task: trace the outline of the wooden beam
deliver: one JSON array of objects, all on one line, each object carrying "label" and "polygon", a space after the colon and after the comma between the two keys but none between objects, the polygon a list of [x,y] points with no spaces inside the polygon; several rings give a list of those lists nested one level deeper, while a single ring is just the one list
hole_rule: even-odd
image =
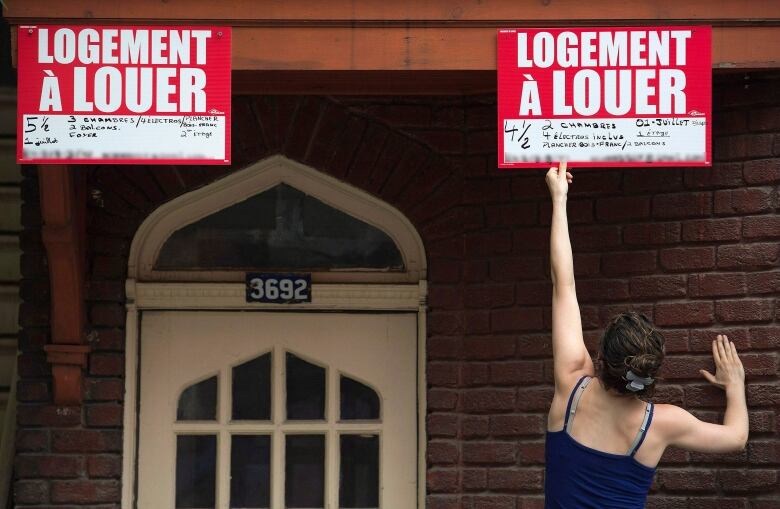
[{"label": "wooden beam", "polygon": [[43,221],[42,236],[47,253],[51,291],[51,343],[45,346],[48,361],[52,364],[54,402],[58,405],[79,405],[82,399],[82,369],[86,367],[89,348],[85,340],[84,328],[85,324],[84,257],[85,227],[85,187],[77,182],[82,174],[62,165],[39,166],[38,173],[41,209]]},{"label": "wooden beam", "polygon": [[661,0],[638,2],[619,0],[600,0],[597,10],[592,3],[570,0],[539,2],[451,0],[346,1],[289,0],[284,2],[240,0],[228,4],[199,0],[171,3],[160,0],[128,2],[109,2],[93,0],[56,1],[42,0],[35,2],[10,2],[5,14],[11,24],[59,23],[140,24],[223,24],[234,26],[233,70],[292,71],[328,70],[335,71],[494,71],[496,64],[496,32],[498,28],[529,26],[571,26],[713,24],[713,67],[750,69],[780,67],[780,3],[776,0],[757,0],[738,2],[727,0]]},{"label": "wooden beam", "polygon": [[93,22],[112,20],[155,22],[173,20],[213,21],[222,19],[230,24],[268,22],[351,22],[466,22],[537,23],[543,21],[560,23],[609,21],[613,23],[640,20],[717,22],[727,20],[780,19],[780,3],[775,0],[648,0],[642,1],[600,0],[596,3],[573,0],[561,0],[525,2],[514,0],[365,0],[358,1],[350,0],[233,0],[227,3],[210,0],[190,0],[179,2],[164,0],[138,0],[131,2],[107,2],[103,0],[38,0],[34,1],[6,1],[5,17],[15,24],[20,18],[55,19],[79,19]]}]

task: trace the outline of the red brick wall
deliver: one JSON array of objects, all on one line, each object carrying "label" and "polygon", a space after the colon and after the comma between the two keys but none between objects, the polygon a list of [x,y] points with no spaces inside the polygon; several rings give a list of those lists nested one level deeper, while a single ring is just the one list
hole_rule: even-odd
[{"label": "red brick wall", "polygon": [[[405,212],[422,234],[429,260],[428,417],[428,506],[433,509],[522,509],[542,507],[544,417],[551,397],[548,237],[550,210],[541,170],[502,173],[495,170],[495,97],[419,98],[235,98],[234,168],[280,152],[376,194]],[[760,74],[751,76],[715,77],[715,166],[711,169],[580,170],[571,191],[569,210],[582,315],[588,343],[593,345],[609,316],[622,309],[638,307],[665,329],[669,354],[657,400],[682,404],[707,420],[719,419],[724,396],[701,381],[697,369],[710,366],[709,337],[724,329],[744,353],[751,413],[751,440],[746,452],[718,456],[669,451],[661,466],[649,507],[680,508],[719,507],[765,509],[778,505],[780,453],[780,385],[777,378],[780,349],[780,217],[777,213],[780,176],[780,77]],[[87,169],[90,188],[102,190],[102,207],[92,201],[89,211],[89,318],[92,347],[83,408],[58,408],[51,405],[49,370],[41,350],[48,337],[48,280],[40,237],[36,171],[25,169],[21,340],[16,501],[18,507],[118,507],[120,489],[124,321],[124,281],[130,240],[139,224],[159,204],[228,173],[232,168],[132,168],[92,167]]]}]

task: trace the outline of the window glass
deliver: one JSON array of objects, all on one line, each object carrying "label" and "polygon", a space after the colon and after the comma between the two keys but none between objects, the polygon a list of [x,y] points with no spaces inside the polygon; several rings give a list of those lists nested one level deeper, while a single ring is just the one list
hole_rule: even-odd
[{"label": "window glass", "polygon": [[176,509],[182,509],[215,508],[216,476],[216,435],[178,435],[177,439],[176,462]]},{"label": "window glass", "polygon": [[230,500],[230,508],[270,508],[270,436],[264,435],[236,435],[232,436],[231,455]]},{"label": "window glass", "polygon": [[324,475],[325,439],[324,435],[288,435],[286,439],[285,472],[285,504],[287,508],[303,508],[316,509],[324,507]]},{"label": "window glass", "polygon": [[177,420],[183,421],[188,420],[216,420],[217,400],[217,376],[212,377],[190,386],[185,389],[180,396],[177,408]]},{"label": "window glass", "polygon": [[232,420],[270,420],[271,416],[271,354],[268,353],[237,366],[232,369]]},{"label": "window glass", "polygon": [[342,420],[375,420],[380,418],[380,405],[379,398],[376,392],[366,385],[351,378],[342,375],[340,378],[340,408]]},{"label": "window glass", "polygon": [[286,364],[287,420],[323,420],[325,416],[325,406],[326,372],[324,368],[310,363],[288,352],[286,356]]},{"label": "window glass", "polygon": [[267,269],[323,270],[357,268],[383,270],[404,270],[403,260],[399,249],[386,233],[286,184],[280,184],[272,188],[188,225],[173,233],[164,244],[155,263],[155,270],[220,269],[226,270]]},{"label": "window glass", "polygon": [[339,493],[339,508],[379,508],[379,437],[375,435],[353,435],[340,435],[340,465],[341,471]]}]

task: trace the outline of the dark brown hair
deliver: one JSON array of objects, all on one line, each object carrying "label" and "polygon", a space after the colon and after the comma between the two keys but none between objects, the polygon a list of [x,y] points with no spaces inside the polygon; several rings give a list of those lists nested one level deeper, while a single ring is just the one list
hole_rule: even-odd
[{"label": "dark brown hair", "polygon": [[607,389],[625,395],[652,396],[656,385],[655,381],[636,392],[627,389],[629,370],[641,378],[652,377],[654,380],[665,356],[664,338],[660,331],[654,327],[647,317],[632,310],[615,316],[606,327],[599,346],[596,367],[598,377]]}]

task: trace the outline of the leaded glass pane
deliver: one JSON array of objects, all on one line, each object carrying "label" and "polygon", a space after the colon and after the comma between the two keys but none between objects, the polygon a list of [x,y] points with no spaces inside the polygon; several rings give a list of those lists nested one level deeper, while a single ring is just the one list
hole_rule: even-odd
[{"label": "leaded glass pane", "polygon": [[268,353],[237,366],[233,368],[232,373],[233,384],[232,389],[232,420],[270,420],[271,414],[271,354]]},{"label": "leaded glass pane", "polygon": [[155,263],[155,270],[221,269],[230,270],[262,269],[271,270],[323,270],[356,268],[399,271],[404,269],[402,256],[392,239],[384,232],[286,184],[281,184],[188,225],[173,233],[164,244]]},{"label": "leaded glass pane", "polygon": [[323,420],[325,411],[326,372],[324,368],[305,361],[291,353],[286,353],[286,364],[287,420]]},{"label": "leaded glass pane", "polygon": [[340,407],[342,420],[375,420],[380,418],[380,402],[377,393],[372,389],[366,385],[351,378],[344,376],[340,376]]},{"label": "leaded glass pane", "polygon": [[217,441],[215,435],[178,435],[177,439],[176,460],[176,509],[210,509],[215,507],[216,479],[216,447]]},{"label": "leaded glass pane", "polygon": [[315,509],[324,507],[325,450],[325,435],[288,435],[286,439],[285,490],[285,504],[287,508],[300,508]]},{"label": "leaded glass pane", "polygon": [[366,509],[379,507],[379,437],[375,435],[348,435],[340,435],[340,471],[339,508],[357,508]]},{"label": "leaded glass pane", "polygon": [[190,420],[216,420],[217,396],[217,376],[212,377],[187,387],[182,393],[179,399],[177,409],[177,420],[181,421]]},{"label": "leaded glass pane", "polygon": [[271,452],[270,435],[233,435],[232,440],[231,451],[230,508],[253,509],[270,507],[270,489],[271,469],[270,464]]}]

